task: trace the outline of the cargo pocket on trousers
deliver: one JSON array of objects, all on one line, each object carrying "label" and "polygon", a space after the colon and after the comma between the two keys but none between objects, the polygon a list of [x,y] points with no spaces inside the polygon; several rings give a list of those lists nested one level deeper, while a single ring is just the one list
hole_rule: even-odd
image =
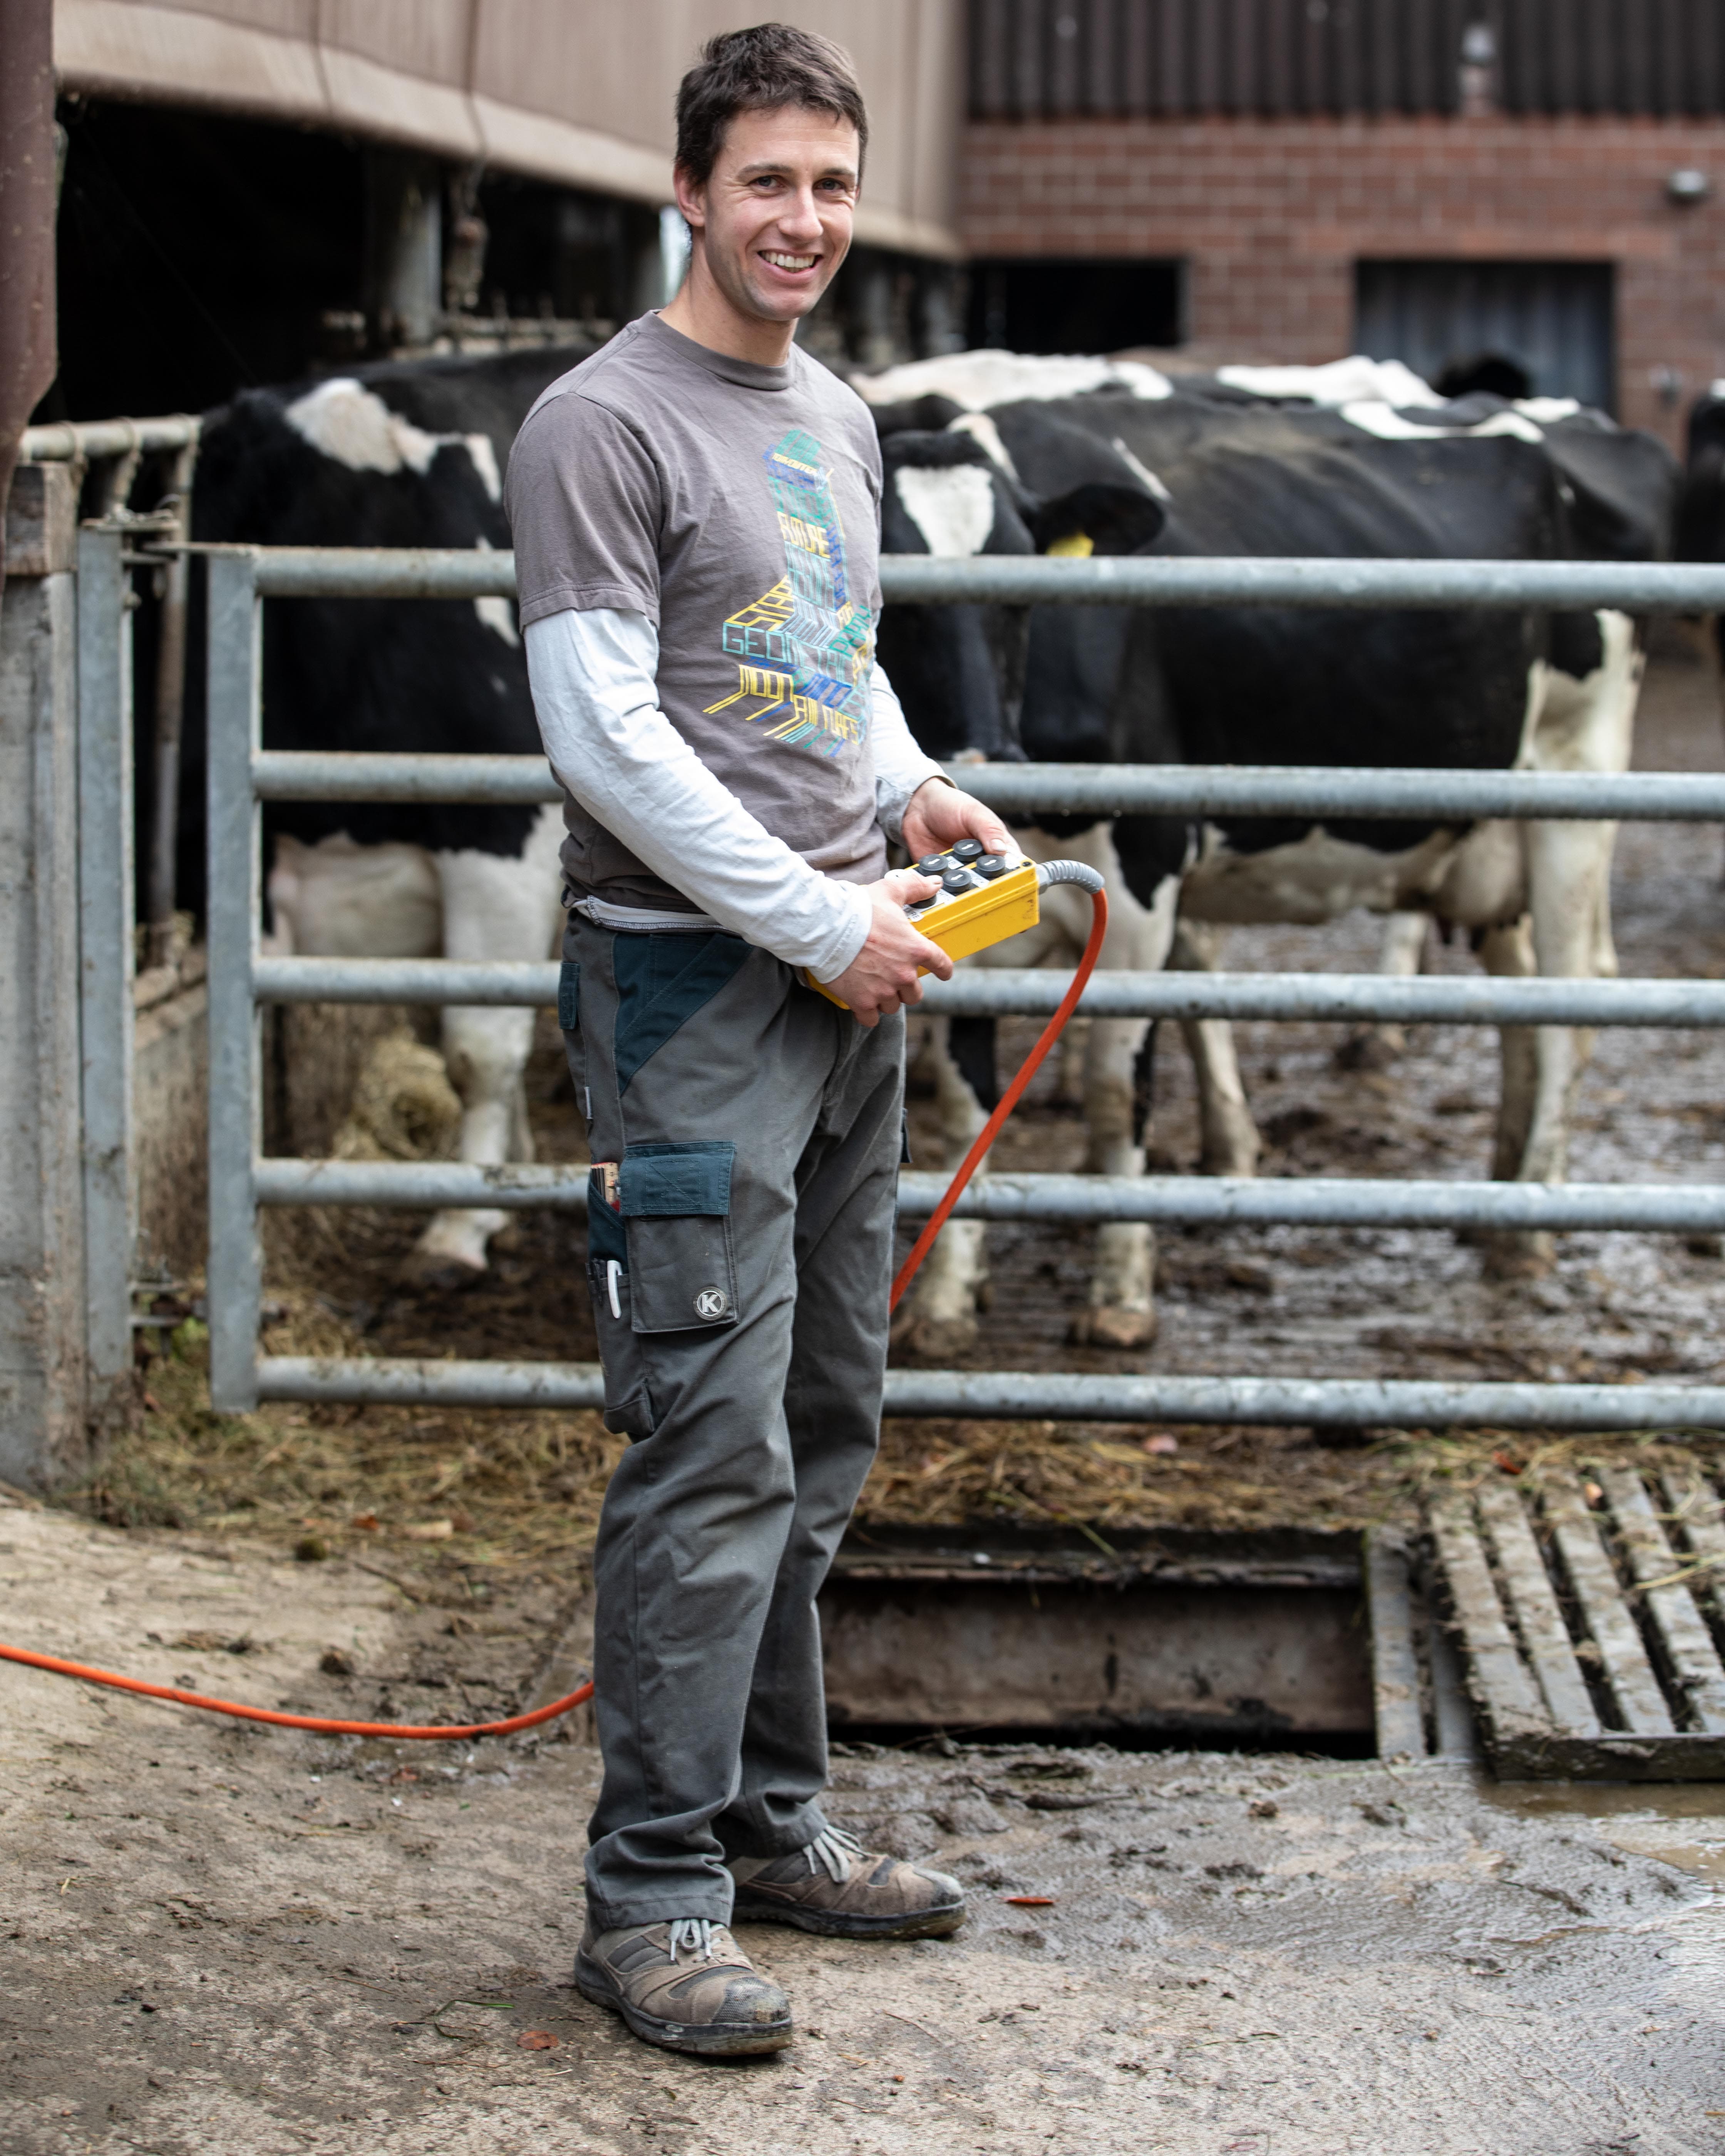
[{"label": "cargo pocket on trousers", "polygon": [[608,1430],[637,1440],[653,1435],[657,1419],[632,1322],[627,1239],[621,1216],[605,1199],[602,1169],[596,1166],[589,1176],[587,1276],[605,1383],[604,1424]]},{"label": "cargo pocket on trousers", "polygon": [[639,1334],[730,1327],[737,1322],[735,1276],[730,1232],[730,1187],[735,1148],[729,1141],[647,1144],[627,1148],[620,1171],[621,1215],[626,1238],[632,1328]]}]

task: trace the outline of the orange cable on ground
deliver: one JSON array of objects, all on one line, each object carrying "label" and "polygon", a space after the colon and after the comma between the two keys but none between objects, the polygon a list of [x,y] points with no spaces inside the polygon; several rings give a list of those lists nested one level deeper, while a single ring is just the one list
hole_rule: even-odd
[{"label": "orange cable on ground", "polygon": [[353,1721],[294,1714],[253,1707],[179,1688],[156,1685],[85,1665],[0,1644],[0,1657],[38,1669],[154,1698],[166,1700],[244,1720],[320,1732],[427,1741],[457,1741],[510,1734],[555,1719],[591,1697],[594,1688],[590,1681],[564,1698],[528,1713],[493,1722],[459,1726],[419,1726]]},{"label": "orange cable on ground", "polygon": [[1107,925],[1108,908],[1105,892],[1096,889],[1091,892],[1094,916],[1089,939],[1072,982],[1050,1022],[967,1153],[939,1203],[920,1234],[893,1282],[889,1306],[894,1312],[961,1194],[1010,1114],[1068,1021],[1098,962]]}]

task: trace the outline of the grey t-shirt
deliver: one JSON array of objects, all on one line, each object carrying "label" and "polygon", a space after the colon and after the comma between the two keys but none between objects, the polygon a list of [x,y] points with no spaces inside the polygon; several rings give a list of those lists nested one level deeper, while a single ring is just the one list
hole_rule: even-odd
[{"label": "grey t-shirt", "polygon": [[[523,626],[564,610],[617,609],[644,613],[658,626],[659,707],[703,761],[770,833],[828,876],[868,883],[885,872],[868,730],[878,579],[881,461],[873,420],[855,393],[796,348],[782,369],[755,365],[708,350],[648,314],[547,389],[530,410],[511,451],[506,486]],[[576,891],[627,905],[689,906],[575,802],[566,798],[565,873]]]}]

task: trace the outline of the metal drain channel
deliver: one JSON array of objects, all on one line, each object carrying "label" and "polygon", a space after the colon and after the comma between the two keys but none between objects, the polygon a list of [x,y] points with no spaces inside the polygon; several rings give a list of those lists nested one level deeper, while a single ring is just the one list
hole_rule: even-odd
[{"label": "metal drain channel", "polygon": [[[993,1528],[967,1537],[963,1529],[897,1527],[864,1520],[849,1532],[820,1598],[830,1725],[834,1738],[895,1743],[939,1738],[1308,1752],[1406,1763],[1474,1757],[1474,1733],[1459,1671],[1405,1542],[1396,1531],[1149,1529]],[[1037,1810],[1080,1809],[1083,1799],[977,1786],[983,1795],[1016,1797]]]}]

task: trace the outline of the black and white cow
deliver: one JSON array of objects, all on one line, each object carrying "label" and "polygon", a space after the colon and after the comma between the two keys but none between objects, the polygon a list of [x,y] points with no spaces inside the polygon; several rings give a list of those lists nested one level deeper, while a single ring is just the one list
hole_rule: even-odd
[{"label": "black and white cow", "polygon": [[[586,355],[581,350],[535,348],[494,357],[391,363],[309,385],[247,392],[204,420],[196,492],[195,536],[201,541],[337,546],[508,548],[499,481],[515,432],[540,388]],[[447,804],[270,803],[265,819],[270,947],[279,953],[540,960],[551,953],[559,921],[556,809]],[[269,747],[538,754],[540,747],[513,604],[492,598],[469,602],[272,600],[265,607],[264,726]],[[534,1027],[529,1010],[452,1007],[443,1013],[443,1055],[463,1106],[459,1157],[486,1164],[532,1157],[522,1080]],[[428,1281],[470,1281],[485,1268],[487,1243],[508,1217],[492,1209],[437,1214],[418,1241],[412,1270]],[[202,865],[187,860],[185,890],[201,886]]]},{"label": "black and white cow", "polygon": [[1675,551],[1680,560],[1702,562],[1725,562],[1725,378],[1713,382],[1692,408],[1688,422],[1686,459],[1676,514]]},{"label": "black and white cow", "polygon": [[[1333,370],[1231,370],[1179,390],[1147,367],[975,353],[896,370],[858,386],[884,414],[919,398],[919,413],[982,445],[1021,501],[1067,498],[1081,477],[1114,506],[1135,488],[1139,518],[1160,526],[1137,550],[1165,553],[1509,558],[1646,557],[1666,552],[1674,470],[1661,444],[1571,406],[1479,398],[1445,407],[1404,369],[1349,361]],[[1162,610],[1033,609],[1028,634],[1019,738],[1031,758],[1615,770],[1627,767],[1642,655],[1627,617],[1250,609]],[[1492,971],[1585,976],[1615,972],[1607,903],[1612,824],[1488,823],[1468,829],[1337,819],[1324,826],[1241,817],[1190,829],[1174,819],[1134,819],[1031,836],[1030,850],[1083,852],[1106,872],[1118,928],[1104,964],[1205,963],[1207,937],[1231,921],[1326,921],[1356,906],[1468,927]],[[1507,1029],[1494,1174],[1530,1180],[1562,1178],[1568,1106],[1588,1045],[1567,1029]],[[1093,1025],[1085,1086],[1093,1165],[1118,1173],[1142,1170],[1144,1024]],[[1102,1231],[1082,1336],[1117,1346],[1142,1345],[1154,1332],[1149,1232],[1118,1224]],[[1257,1149],[1225,1026],[1190,1028],[1205,1111],[1207,1166],[1250,1173]],[[925,1267],[914,1337],[928,1352],[946,1353],[971,1335],[982,1267],[980,1230],[971,1224]],[[955,1142],[975,1127],[990,1081],[975,1040],[941,1088]],[[996,963],[1070,963],[1085,923],[1052,912],[1036,938],[984,954]],[[1068,551],[1107,550],[1124,526],[1067,531]],[[1497,1260],[1538,1264],[1544,1252],[1523,1239]],[[921,684],[909,672],[898,683],[915,723]]]}]

